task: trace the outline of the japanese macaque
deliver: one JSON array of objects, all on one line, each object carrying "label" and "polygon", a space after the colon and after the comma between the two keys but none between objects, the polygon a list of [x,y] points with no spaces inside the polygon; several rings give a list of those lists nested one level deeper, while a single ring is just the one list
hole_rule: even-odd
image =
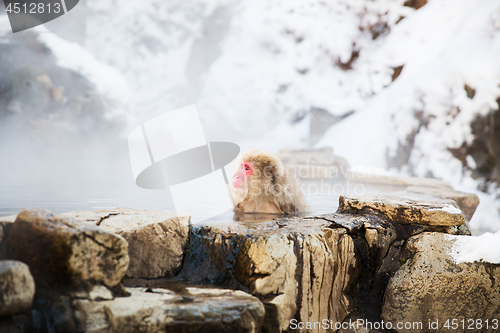
[{"label": "japanese macaque", "polygon": [[242,153],[242,159],[238,165],[236,172],[230,181],[231,192],[236,212],[255,213],[290,214],[303,211],[306,207],[304,197],[293,174],[285,169],[280,159],[272,153],[262,150],[248,150]]}]

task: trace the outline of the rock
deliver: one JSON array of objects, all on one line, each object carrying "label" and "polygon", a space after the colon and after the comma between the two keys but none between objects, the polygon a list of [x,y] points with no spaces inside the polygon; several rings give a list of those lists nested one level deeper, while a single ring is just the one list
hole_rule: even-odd
[{"label": "rock", "polygon": [[376,213],[361,215],[338,214],[337,213],[320,215],[312,218],[323,219],[331,222],[338,227],[346,228],[348,233],[354,236],[362,234],[368,248],[367,260],[371,260],[371,266],[378,267],[386,254],[390,246],[397,238],[401,238],[407,234],[411,234],[411,230],[404,230],[404,228],[399,228],[400,236],[392,223],[382,214],[377,215]]},{"label": "rock", "polygon": [[[264,307],[258,299],[241,291],[207,288],[185,287],[177,292],[163,288],[126,288],[132,296],[110,300],[96,300],[76,298],[69,298],[65,296],[50,297],[35,305],[35,311],[42,320],[37,324],[51,331],[98,332],[120,333],[133,332],[175,332],[179,333],[212,332],[243,332],[255,333],[259,332],[264,314]],[[50,306],[43,306],[49,302]]]},{"label": "rock", "polygon": [[116,211],[107,209],[105,210],[89,211],[67,212],[59,215],[64,218],[73,219],[76,221],[93,226],[98,226],[106,219],[114,215],[119,215],[119,208],[117,208]]},{"label": "rock", "polygon": [[463,213],[456,207],[456,203],[451,200],[438,199],[427,196],[415,196],[411,199],[393,195],[361,195],[359,196],[340,196],[338,212],[355,212],[366,208],[375,210],[384,214],[393,221],[402,224],[417,224],[447,226],[457,226],[465,223],[465,219]]},{"label": "rock", "polygon": [[371,267],[377,267],[381,264],[389,249],[392,243],[396,240],[397,236],[397,232],[395,228],[391,224],[387,223],[374,223],[372,221],[364,224],[364,237],[366,240],[368,247],[370,251],[369,258],[372,262]]},{"label": "rock", "polygon": [[[3,126],[1,133],[3,142],[14,141],[24,147],[21,154],[8,155],[16,158],[8,164],[19,165],[32,164],[34,156],[39,156],[62,154],[70,160],[77,156],[88,162],[89,156],[81,157],[86,153],[94,155],[105,154],[113,154],[119,144],[117,139],[125,127],[126,115],[113,110],[126,108],[121,101],[102,93],[98,83],[81,68],[74,70],[60,66],[50,45],[41,40],[39,32],[31,30],[22,36],[18,35],[2,36],[4,42],[0,43],[0,85],[2,89],[0,96],[0,122]],[[36,160],[39,168],[42,161]],[[71,45],[78,50],[78,45]]]},{"label": "rock", "polygon": [[323,149],[311,150],[290,150],[292,149],[281,150],[278,154],[286,167],[289,170],[299,178],[308,179],[322,179],[343,178],[349,167],[348,163],[342,157],[334,156],[332,148],[321,148]]},{"label": "rock", "polygon": [[0,217],[0,260],[2,259],[6,259],[6,241],[11,227],[17,216],[18,215],[9,215],[11,216],[6,216]]},{"label": "rock", "polygon": [[128,243],[128,251],[130,262],[126,275],[127,277],[144,278],[170,277],[175,275],[181,270],[184,254],[189,238],[189,216],[177,216],[173,213],[160,211],[147,211],[123,208],[118,208],[113,210],[103,210],[92,212],[74,212],[62,214],[67,217],[71,217],[78,221],[95,225],[104,230],[115,233],[123,237]]},{"label": "rock", "polygon": [[291,318],[302,322],[326,320],[342,321],[353,308],[350,292],[356,283],[357,273],[357,259],[353,240],[347,233],[347,229],[338,227],[335,223],[322,219],[285,218],[267,222],[220,224],[213,223],[197,226],[192,232],[192,240],[182,273],[176,278],[196,283],[201,282],[217,283],[232,288],[248,291],[262,300],[266,308],[266,316],[262,327],[265,332],[288,332]]},{"label": "rock", "polygon": [[426,4],[428,0],[408,0],[403,4],[406,6],[412,7],[416,9],[420,9],[422,7]]},{"label": "rock", "polygon": [[380,184],[380,185],[397,187],[398,186],[402,187],[413,186],[421,186],[437,188],[441,188],[452,189],[451,185],[441,180],[433,178],[404,177],[388,175],[389,174],[384,174],[365,172],[360,172],[349,170],[345,175],[346,180],[351,181],[362,183]]},{"label": "rock", "polygon": [[341,214],[331,213],[333,214],[325,214],[317,216],[308,216],[304,219],[324,219],[331,222],[338,227],[346,228],[349,233],[357,233],[365,223],[370,223],[370,220],[364,216],[357,215]]},{"label": "rock", "polygon": [[448,149],[454,156],[462,162],[464,168],[470,171],[473,178],[477,180],[479,184],[479,190],[487,192],[493,181],[497,186],[500,185],[500,139],[498,135],[500,128],[500,97],[497,97],[495,108],[490,108],[489,112],[476,115],[471,121],[471,126],[472,142],[465,141],[458,147]]},{"label": "rock", "polygon": [[5,233],[3,225],[0,222],[0,260],[5,258],[6,252],[6,239],[8,235]]},{"label": "rock", "polygon": [[[406,246],[411,255],[401,268],[390,278],[385,293],[381,316],[384,321],[397,322],[418,322],[423,323],[423,331],[427,331],[429,322],[439,322],[439,331],[446,330],[444,325],[448,322],[451,328],[452,319],[457,319],[458,327],[452,332],[468,332],[469,319],[479,319],[484,326],[486,320],[498,319],[500,315],[500,266],[482,262],[456,264],[449,255],[453,242],[450,238],[440,233],[426,233],[409,238]],[[397,329],[397,332],[415,332],[415,330],[404,329]],[[476,331],[483,331],[478,328],[475,321],[472,328]],[[460,319],[465,319],[465,328],[461,327]]]},{"label": "rock", "polygon": [[[455,264],[446,257],[444,233],[463,234],[464,217],[454,201],[437,197],[435,190],[450,194],[450,190],[430,188],[432,193],[401,193],[397,196],[341,196],[339,212],[317,216],[278,218],[267,220],[189,225],[189,217],[177,217],[170,213],[123,209],[65,213],[58,216],[34,209],[21,212],[12,226],[8,238],[8,254],[23,255],[32,262],[35,280],[45,288],[38,291],[34,307],[34,330],[108,332],[148,331],[213,332],[288,332],[292,329],[292,322],[319,323],[326,319],[331,325],[363,320],[365,324],[341,332],[375,332],[369,324],[390,320],[406,322],[429,319],[428,308],[459,317],[463,308],[453,304],[453,293],[460,294],[459,301],[472,303],[477,297],[479,306],[496,309],[500,306],[499,265],[481,263],[483,268],[474,268],[470,276],[453,275],[480,264]],[[114,244],[126,243],[124,238],[131,242],[128,251],[137,268],[135,272],[129,269],[124,284],[135,287],[124,289],[120,283],[113,285],[104,281],[106,264],[98,264],[110,258]],[[185,284],[213,284],[240,291],[187,287]],[[448,296],[445,286],[454,278],[460,281]],[[422,235],[438,235],[434,242],[421,241]],[[492,318],[492,313],[485,311],[474,315]],[[319,332],[325,331],[317,327],[298,331]],[[86,244],[97,236],[101,237],[96,245]],[[420,263],[423,254],[436,257]],[[456,289],[460,284],[467,287],[461,295]],[[481,294],[472,299],[460,298],[474,293]],[[480,289],[472,289],[478,275]],[[94,247],[101,244],[106,245],[99,253]],[[122,278],[125,274],[126,266],[120,268]],[[42,271],[41,263],[49,262]],[[80,283],[88,288],[76,288]],[[51,289],[62,286],[74,288]],[[435,305],[441,302],[441,292],[444,305]],[[74,282],[64,284],[62,279]],[[486,289],[489,280],[492,288]],[[425,305],[430,298],[432,305]]]},{"label": "rock", "polygon": [[18,314],[30,310],[35,292],[35,284],[33,278],[30,273],[29,266],[19,261],[7,260],[0,260],[0,316],[4,316]]},{"label": "rock", "polygon": [[14,219],[15,221],[17,215],[11,215],[9,216],[4,216],[0,217],[0,260],[8,258],[7,257],[7,236],[9,236],[10,228],[14,222]]},{"label": "rock", "polygon": [[48,74],[38,67],[28,66],[23,66],[15,71],[13,74],[9,93],[10,101],[7,108],[11,113],[17,113],[34,118],[38,117],[41,112],[48,108],[51,104],[51,96],[52,82]]},{"label": "rock", "polygon": [[127,270],[129,262],[127,243],[122,237],[92,226],[55,215],[48,211],[32,208],[20,212],[11,228],[7,241],[7,254],[9,258],[19,260],[28,264],[35,280],[37,287],[46,288],[53,288],[67,286],[76,286],[82,284],[103,284],[110,287],[118,285]]},{"label": "rock", "polygon": [[17,216],[17,214],[15,215],[4,216],[0,217],[0,223],[13,223],[15,220]]},{"label": "rock", "polygon": [[471,193],[456,191],[452,189],[438,188],[434,188],[419,186],[409,186],[406,190],[410,192],[427,194],[435,196],[444,199],[450,199],[455,201],[463,212],[467,220],[471,219],[476,209],[479,204],[479,199],[477,195]]},{"label": "rock", "polygon": [[27,313],[20,314],[11,316],[4,316],[0,317],[0,332],[17,333],[33,333],[32,318],[31,313],[27,314]]}]

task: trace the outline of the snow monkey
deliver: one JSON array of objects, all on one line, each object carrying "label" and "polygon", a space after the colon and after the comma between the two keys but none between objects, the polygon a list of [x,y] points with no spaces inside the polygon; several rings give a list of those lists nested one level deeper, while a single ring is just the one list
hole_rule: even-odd
[{"label": "snow monkey", "polygon": [[241,160],[234,175],[231,179],[231,192],[236,212],[253,213],[263,213],[286,214],[294,213],[303,211],[306,207],[304,197],[293,174],[285,169],[280,159],[272,153],[262,150],[253,149],[243,152]]}]

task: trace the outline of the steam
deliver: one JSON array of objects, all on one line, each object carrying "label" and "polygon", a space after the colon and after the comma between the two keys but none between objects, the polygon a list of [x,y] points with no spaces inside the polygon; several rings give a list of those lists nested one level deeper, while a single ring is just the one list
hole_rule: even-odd
[{"label": "steam", "polygon": [[79,45],[65,41],[42,27],[28,31],[15,34],[4,33],[0,38],[0,137],[0,216],[14,214],[27,207],[34,206],[50,209],[56,212],[110,208],[123,206],[146,209],[172,210],[172,201],[167,191],[144,190],[136,186],[131,170],[126,139],[127,133],[135,118],[127,105],[129,92],[122,76],[112,68],[99,62]]}]

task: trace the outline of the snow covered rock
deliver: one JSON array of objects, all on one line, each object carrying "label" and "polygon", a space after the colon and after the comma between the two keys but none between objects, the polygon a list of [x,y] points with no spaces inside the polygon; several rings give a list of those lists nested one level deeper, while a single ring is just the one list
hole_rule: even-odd
[{"label": "snow covered rock", "polygon": [[454,189],[450,184],[438,179],[432,178],[405,177],[393,175],[387,172],[377,172],[374,170],[359,168],[353,170],[349,170],[345,177],[349,181],[360,183],[369,184],[376,186],[388,187],[395,191],[401,191],[410,192],[409,196],[411,197],[413,193],[418,193],[423,195],[435,197],[435,199],[452,199],[462,211],[468,221],[472,218],[479,204],[479,199],[477,195],[473,193],[458,191]]},{"label": "snow covered rock", "polygon": [[92,224],[106,231],[120,235],[128,242],[128,251],[130,262],[126,275],[127,277],[142,278],[153,278],[174,276],[180,271],[185,251],[189,238],[189,216],[178,216],[173,213],[161,211],[147,211],[125,208],[119,208],[112,210],[105,210],[85,212],[73,212],[61,214],[66,217],[71,217],[78,221]]},{"label": "snow covered rock", "polygon": [[[486,331],[486,319],[489,324],[489,330],[493,329],[491,320],[498,320],[500,313],[500,266],[484,262],[462,263],[457,264],[450,254],[454,240],[442,233],[429,233],[425,232],[409,239],[406,247],[410,254],[408,259],[394,275],[390,278],[385,292],[381,316],[384,321],[393,323],[402,322],[419,322],[423,324],[422,331],[428,331],[430,322],[439,322],[439,331],[452,330],[456,332],[470,332],[470,327],[477,331]],[[395,331],[402,333],[415,331],[402,328]],[[471,238],[473,236],[459,236]],[[456,322],[458,325],[452,329]],[[462,326],[462,318],[465,324]],[[480,324],[475,320],[481,320]]]},{"label": "snow covered rock", "polygon": [[453,241],[453,246],[450,254],[454,259],[456,263],[471,262],[487,262],[496,264],[500,264],[500,230],[494,234],[488,232],[478,236],[470,237],[465,237],[457,235],[455,236],[448,235],[448,240]]},{"label": "snow covered rock", "polygon": [[117,286],[127,271],[129,262],[127,242],[122,237],[95,227],[53,214],[46,210],[33,208],[21,211],[12,226],[7,241],[7,258],[18,260],[28,264],[35,280],[37,287],[48,288],[71,286],[77,286],[81,284],[103,284],[110,287]]},{"label": "snow covered rock", "polygon": [[438,188],[434,188],[419,186],[410,186],[405,189],[409,192],[420,193],[424,194],[431,195],[444,199],[450,199],[456,202],[458,206],[463,212],[467,220],[471,219],[476,209],[479,204],[479,199],[476,194],[458,191],[452,189]]},{"label": "snow covered rock", "polygon": [[129,116],[125,113],[128,93],[125,82],[120,74],[106,65],[99,62],[83,48],[76,44],[68,42],[49,32],[44,27],[40,26],[20,34],[5,33],[0,29],[0,71],[2,75],[0,82],[3,92],[0,96],[0,116],[2,127],[0,131],[5,141],[18,140],[29,143],[44,152],[64,150],[73,152],[87,149],[94,141],[100,148],[119,136]]},{"label": "snow covered rock", "polygon": [[353,212],[360,211],[366,208],[375,210],[384,214],[393,221],[402,224],[419,224],[441,226],[458,226],[464,224],[465,220],[462,211],[456,207],[456,203],[452,200],[437,199],[427,196],[411,196],[407,199],[408,195],[400,196],[385,194],[383,195],[340,196],[339,201],[339,212]]},{"label": "snow covered rock", "polygon": [[464,142],[459,148],[450,150],[453,154],[455,158],[459,159],[462,163],[465,169],[472,171],[472,177],[481,181],[481,187],[486,191],[489,182],[496,182],[497,185],[500,185],[500,136],[497,134],[500,130],[500,97],[496,100],[497,108],[492,110],[487,114],[481,115],[477,115],[471,123],[471,131],[474,138],[471,142]]},{"label": "snow covered rock", "polygon": [[19,261],[7,260],[0,260],[0,316],[6,316],[21,313],[30,310],[35,292],[35,284],[33,278],[30,273],[29,266]]}]

